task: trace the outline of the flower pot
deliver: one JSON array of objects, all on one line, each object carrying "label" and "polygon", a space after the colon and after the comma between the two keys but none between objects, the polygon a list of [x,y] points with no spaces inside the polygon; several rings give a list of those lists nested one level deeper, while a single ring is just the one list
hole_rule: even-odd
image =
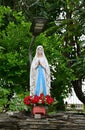
[{"label": "flower pot", "polygon": [[34,106],[32,111],[33,115],[37,114],[46,115],[46,108],[43,106]]}]

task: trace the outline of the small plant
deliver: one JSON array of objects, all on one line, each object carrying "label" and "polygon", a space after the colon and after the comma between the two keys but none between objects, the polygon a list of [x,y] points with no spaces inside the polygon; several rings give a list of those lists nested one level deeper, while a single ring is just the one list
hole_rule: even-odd
[{"label": "small plant", "polygon": [[72,111],[73,110],[75,110],[75,106],[76,108],[75,104],[71,104]]},{"label": "small plant", "polygon": [[83,112],[85,116],[85,104],[83,104]]}]

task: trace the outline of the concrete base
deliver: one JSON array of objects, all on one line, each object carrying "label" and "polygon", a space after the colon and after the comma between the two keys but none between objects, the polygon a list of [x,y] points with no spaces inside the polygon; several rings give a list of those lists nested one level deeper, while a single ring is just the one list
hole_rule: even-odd
[{"label": "concrete base", "polygon": [[39,119],[41,118],[41,114],[34,114],[34,118]]}]

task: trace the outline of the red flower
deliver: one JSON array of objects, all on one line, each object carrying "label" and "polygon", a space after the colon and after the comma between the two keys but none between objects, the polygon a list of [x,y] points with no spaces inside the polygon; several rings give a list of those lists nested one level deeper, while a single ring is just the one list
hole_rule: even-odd
[{"label": "red flower", "polygon": [[40,98],[43,98],[44,96],[44,94],[42,92],[40,95]]},{"label": "red flower", "polygon": [[39,101],[39,96],[35,95],[33,99],[31,101],[32,103],[37,104]]},{"label": "red flower", "polygon": [[36,96],[31,97],[33,96],[28,96],[24,98],[24,104],[28,105],[37,104],[43,104],[47,103],[48,104],[52,104],[54,102],[54,98],[53,98],[49,95],[44,96],[43,92],[42,94],[39,95],[41,96],[34,95]]},{"label": "red flower", "polygon": [[46,101],[48,104],[52,104],[54,101],[55,100],[51,97],[50,97],[46,99]]},{"label": "red flower", "polygon": [[31,104],[30,101],[26,101],[24,102],[26,105],[30,105]]},{"label": "red flower", "polygon": [[26,105],[30,105],[31,103],[31,98],[33,97],[30,96],[28,96],[24,98],[24,102]]},{"label": "red flower", "polygon": [[46,95],[45,99],[46,98],[47,99],[51,97],[50,95]]},{"label": "red flower", "polygon": [[48,104],[52,104],[54,102],[54,98],[53,98],[49,95],[46,96],[46,101]]}]

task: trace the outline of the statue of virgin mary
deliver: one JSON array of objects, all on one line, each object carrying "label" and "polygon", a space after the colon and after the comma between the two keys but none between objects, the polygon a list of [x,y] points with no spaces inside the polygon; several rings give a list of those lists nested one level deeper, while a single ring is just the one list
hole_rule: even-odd
[{"label": "statue of virgin mary", "polygon": [[33,59],[32,64],[31,62],[30,77],[30,96],[34,96],[35,95],[40,96],[41,92],[42,93],[46,96],[46,95],[50,95],[50,70],[47,59],[44,53],[44,49],[43,46],[39,45],[36,50],[36,53],[34,58]]}]

